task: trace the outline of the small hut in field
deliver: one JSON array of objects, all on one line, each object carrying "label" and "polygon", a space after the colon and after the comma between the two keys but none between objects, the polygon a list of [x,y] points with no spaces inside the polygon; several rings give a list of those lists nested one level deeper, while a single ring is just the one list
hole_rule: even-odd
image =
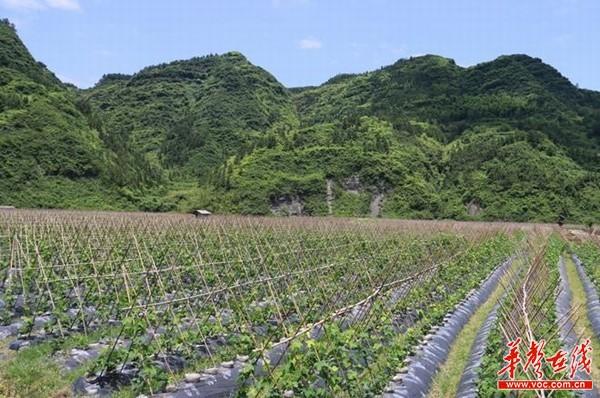
[{"label": "small hut in field", "polygon": [[197,218],[206,218],[212,215],[213,214],[209,211],[204,209],[193,210],[193,215]]}]

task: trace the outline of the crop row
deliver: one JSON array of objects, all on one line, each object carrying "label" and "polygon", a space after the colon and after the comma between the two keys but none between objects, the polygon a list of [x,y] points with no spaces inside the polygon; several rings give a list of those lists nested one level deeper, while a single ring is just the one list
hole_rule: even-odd
[{"label": "crop row", "polygon": [[[410,351],[411,345],[512,252],[515,240],[484,225],[471,230],[452,225],[447,229],[452,233],[434,232],[438,226],[415,227],[400,223],[359,221],[320,221],[235,218],[196,220],[177,216],[119,215],[104,213],[16,212],[0,217],[0,291],[2,321],[22,346],[52,342],[54,352],[70,346],[82,350],[103,347],[87,365],[89,389],[128,388],[136,392],[160,392],[178,383],[187,372],[217,367],[225,361],[248,357],[242,376],[247,382],[242,389],[247,395],[278,394],[288,391],[314,391],[322,395],[345,392],[350,395],[381,390],[395,368]],[[277,363],[270,363],[267,354],[277,346],[285,348]]]}]

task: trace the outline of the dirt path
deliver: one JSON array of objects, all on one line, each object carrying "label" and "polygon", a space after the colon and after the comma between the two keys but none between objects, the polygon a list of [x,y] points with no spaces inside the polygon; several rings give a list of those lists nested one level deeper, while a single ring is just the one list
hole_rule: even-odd
[{"label": "dirt path", "polygon": [[[462,303],[458,305],[455,311],[447,315],[446,322],[433,334],[426,336],[426,343],[416,356],[409,358],[409,364],[405,372],[401,372],[393,377],[382,397],[389,398],[400,398],[423,397],[429,392],[437,372],[444,363],[452,364],[448,359],[454,347],[462,347],[463,343],[457,343],[465,327],[486,303],[492,303],[486,310],[482,310],[477,322],[478,327],[482,324],[499,297],[495,297],[495,301],[489,301],[498,291],[501,296],[503,289],[498,289],[500,282],[513,267],[515,260],[511,259],[496,269],[477,290],[472,292]],[[447,378],[457,382],[453,383],[448,383],[448,387],[443,382],[445,388],[456,388],[453,384],[458,384],[461,378],[463,368],[453,364],[448,368],[450,373]],[[471,341],[466,351],[466,357],[468,357],[469,349],[475,337],[474,333],[480,328],[476,327],[469,334]],[[464,353],[457,352],[454,355],[463,357]],[[444,393],[435,396],[448,396]],[[456,368],[461,368],[457,373]]]},{"label": "dirt path", "polygon": [[[589,318],[587,314],[587,299],[584,287],[574,263],[569,256],[565,256],[565,266],[568,283],[572,293],[571,308],[580,308],[580,315],[575,318],[574,327],[574,332],[576,336],[580,336],[584,339],[590,337],[594,348],[592,352],[592,378],[596,383],[600,383],[600,340],[594,335]],[[599,396],[597,392],[595,396]]]},{"label": "dirt path", "polygon": [[485,349],[485,344],[491,328],[496,317],[497,306],[504,292],[504,288],[514,276],[516,269],[523,264],[522,258],[515,260],[511,268],[503,277],[491,295],[473,315],[456,339],[446,360],[435,377],[428,395],[429,398],[455,397],[460,390],[460,397],[471,396],[469,390],[473,389],[473,396],[477,396],[475,391],[476,383],[476,372]]}]

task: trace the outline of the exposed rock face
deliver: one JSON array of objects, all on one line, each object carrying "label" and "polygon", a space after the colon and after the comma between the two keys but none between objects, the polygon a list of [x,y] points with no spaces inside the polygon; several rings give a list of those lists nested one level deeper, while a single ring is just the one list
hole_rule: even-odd
[{"label": "exposed rock face", "polygon": [[362,186],[359,177],[356,175],[354,175],[349,177],[342,181],[342,185],[344,189],[348,192],[358,194],[362,190]]},{"label": "exposed rock face", "polygon": [[328,210],[328,214],[331,215],[333,214],[332,206],[333,200],[333,182],[331,179],[327,179],[326,184],[326,201]]},{"label": "exposed rock face", "polygon": [[482,214],[483,213],[483,209],[480,204],[480,202],[476,199],[472,199],[466,206],[467,212],[469,216],[478,216]]},{"label": "exposed rock face", "polygon": [[291,216],[298,216],[303,214],[304,206],[300,199],[296,194],[292,196],[282,196],[272,203],[271,207],[271,211],[274,215]]},{"label": "exposed rock face", "polygon": [[370,216],[373,217],[379,217],[381,212],[381,210],[383,203],[384,198],[384,194],[377,192],[379,193],[375,193],[371,201],[370,206]]}]

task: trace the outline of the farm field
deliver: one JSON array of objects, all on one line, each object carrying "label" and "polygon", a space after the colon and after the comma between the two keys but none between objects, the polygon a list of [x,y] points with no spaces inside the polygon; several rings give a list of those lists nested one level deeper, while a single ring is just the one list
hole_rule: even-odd
[{"label": "farm field", "polygon": [[[586,336],[595,348],[600,334],[600,306],[598,302],[600,247],[594,235],[543,224],[483,223],[327,218],[276,218],[221,216],[197,219],[187,215],[169,214],[9,210],[0,213],[0,396],[19,397],[107,396],[214,397],[399,397],[502,396],[496,389],[507,341],[520,337],[524,340],[545,339],[548,353],[571,348]],[[592,380],[599,378],[600,346],[593,356]],[[545,365],[541,370],[549,380],[561,377]],[[554,392],[553,397],[572,396],[571,392]],[[521,396],[549,396],[535,391]]]}]

